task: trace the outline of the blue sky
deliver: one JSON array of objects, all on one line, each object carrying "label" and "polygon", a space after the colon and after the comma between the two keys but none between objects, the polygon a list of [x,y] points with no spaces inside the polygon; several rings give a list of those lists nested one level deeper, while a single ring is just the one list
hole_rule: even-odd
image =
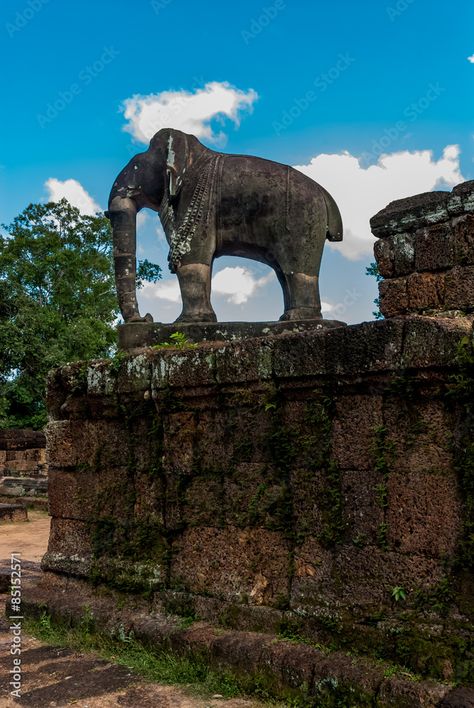
[{"label": "blue sky", "polygon": [[[166,120],[178,127],[191,125],[205,145],[230,152],[255,154],[297,166],[329,189],[339,203],[345,221],[345,241],[340,251],[326,247],[321,273],[321,292],[327,315],[353,322],[370,319],[376,286],[364,273],[373,242],[368,229],[368,218],[390,200],[435,188],[451,188],[457,181],[474,178],[473,80],[474,76],[474,7],[465,0],[452,7],[423,0],[319,2],[280,0],[193,3],[186,0],[104,0],[4,0],[0,9],[3,109],[1,113],[0,190],[0,222],[8,222],[29,203],[67,194],[87,209],[91,204],[104,208],[113,179],[133,154],[146,148],[145,140]],[[216,260],[213,303],[220,319],[277,319],[283,310],[279,287],[263,265],[229,258]],[[179,299],[174,278],[142,293],[142,309],[149,309],[157,320],[170,321],[180,313]],[[151,211],[139,226],[140,254],[166,266],[167,247]]]}]

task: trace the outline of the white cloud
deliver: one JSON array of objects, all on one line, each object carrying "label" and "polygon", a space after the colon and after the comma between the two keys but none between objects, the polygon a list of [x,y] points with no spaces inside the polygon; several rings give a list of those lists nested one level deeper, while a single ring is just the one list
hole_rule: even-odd
[{"label": "white cloud", "polygon": [[145,282],[140,292],[145,297],[152,297],[174,303],[179,303],[181,300],[179,285],[177,278],[174,278],[156,283]]},{"label": "white cloud", "polygon": [[78,181],[74,179],[69,179],[62,181],[55,178],[51,178],[46,181],[45,186],[48,191],[48,201],[57,202],[65,198],[74,206],[78,208],[81,213],[87,215],[94,215],[98,212],[102,211],[100,206],[97,203]]},{"label": "white cloud", "polygon": [[[275,276],[273,271],[260,278],[256,278],[251,270],[240,266],[226,267],[214,275],[212,279],[212,294],[223,296],[227,302],[237,305],[245,304],[256,292],[260,288],[264,287]],[[153,297],[170,302],[177,303],[181,301],[178,279],[174,278],[153,284],[145,283],[141,292],[146,297]]]},{"label": "white cloud", "polygon": [[233,304],[239,305],[245,303],[248,299],[254,295],[257,290],[265,285],[274,277],[273,271],[258,279],[255,278],[252,272],[248,269],[240,266],[234,267],[225,267],[212,278],[212,289],[214,293],[225,296],[226,300]]},{"label": "white cloud", "polygon": [[459,156],[459,146],[451,145],[444,149],[442,157],[438,160],[434,159],[432,151],[427,150],[410,152],[406,151],[392,153],[380,156],[377,163],[365,168],[361,166],[359,159],[348,152],[337,154],[321,154],[311,159],[310,164],[294,166],[299,170],[324,186],[333,196],[341,211],[344,227],[344,241],[340,244],[329,244],[350,260],[356,260],[373,253],[374,238],[370,232],[369,219],[391,201],[436,189],[440,184],[442,189],[453,187],[464,179],[460,171]]},{"label": "white cloud", "polygon": [[321,309],[322,313],[331,313],[334,309],[335,311],[335,305],[328,303],[324,301],[321,301]]},{"label": "white cloud", "polygon": [[474,54],[468,57],[467,58],[467,59],[469,62],[474,64]]},{"label": "white cloud", "polygon": [[128,122],[124,129],[129,132],[138,142],[147,143],[160,128],[171,127],[210,141],[214,143],[221,143],[225,137],[223,133],[215,133],[210,123],[215,118],[222,119],[226,117],[238,125],[241,111],[251,109],[258,96],[254,90],[243,91],[236,88],[227,82],[211,82],[193,92],[185,91],[165,91],[157,94],[135,95],[123,102],[122,109]]}]

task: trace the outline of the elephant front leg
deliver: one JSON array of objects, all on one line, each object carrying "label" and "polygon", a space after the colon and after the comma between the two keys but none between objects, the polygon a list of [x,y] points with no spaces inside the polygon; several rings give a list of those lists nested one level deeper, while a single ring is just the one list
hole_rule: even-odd
[{"label": "elephant front leg", "polygon": [[285,311],[280,320],[296,320],[321,319],[321,305],[319,291],[319,280],[318,276],[292,272],[294,273],[284,273],[281,280],[284,292]]},{"label": "elephant front leg", "polygon": [[177,269],[177,273],[183,304],[183,309],[181,315],[177,318],[176,322],[216,322],[217,318],[210,301],[211,285],[211,266],[200,263],[196,263],[181,266]]}]

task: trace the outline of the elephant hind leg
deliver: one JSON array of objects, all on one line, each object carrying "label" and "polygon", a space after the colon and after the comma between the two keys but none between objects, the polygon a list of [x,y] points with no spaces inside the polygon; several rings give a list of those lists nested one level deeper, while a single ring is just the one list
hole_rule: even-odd
[{"label": "elephant hind leg", "polygon": [[321,319],[321,305],[319,291],[319,276],[296,272],[279,274],[279,279],[283,288],[285,312],[279,320],[292,320]]}]

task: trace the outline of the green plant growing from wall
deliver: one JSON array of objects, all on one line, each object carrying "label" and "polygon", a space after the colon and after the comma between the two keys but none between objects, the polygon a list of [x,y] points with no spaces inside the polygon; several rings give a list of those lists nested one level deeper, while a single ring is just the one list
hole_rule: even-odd
[{"label": "green plant growing from wall", "polygon": [[391,592],[391,596],[394,601],[398,603],[406,600],[407,594],[404,588],[400,586],[396,586],[392,588]]},{"label": "green plant growing from wall", "polygon": [[176,331],[169,336],[169,341],[154,345],[152,348],[156,350],[164,349],[168,348],[185,349],[192,349],[197,347],[197,344],[191,342],[186,335],[182,332]]}]

